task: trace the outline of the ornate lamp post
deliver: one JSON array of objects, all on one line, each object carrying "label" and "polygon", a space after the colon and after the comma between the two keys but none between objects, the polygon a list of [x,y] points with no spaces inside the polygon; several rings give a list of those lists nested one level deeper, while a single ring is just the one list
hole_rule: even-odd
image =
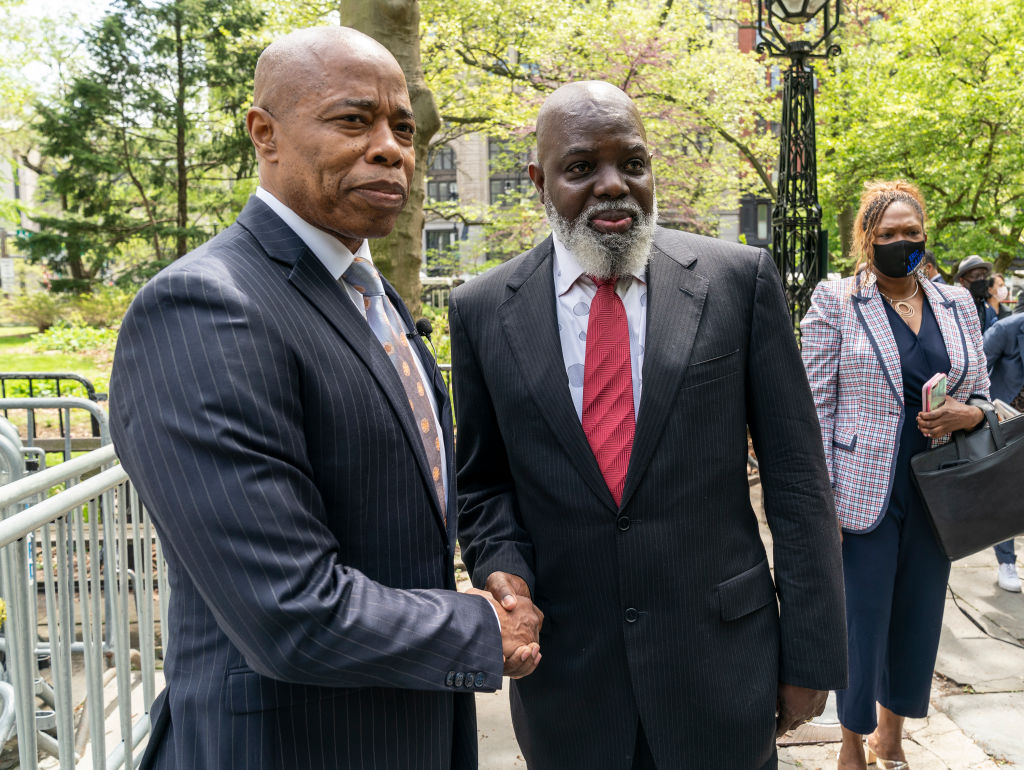
[{"label": "ornate lamp post", "polygon": [[[813,58],[825,58],[842,52],[830,39],[839,22],[840,0],[758,0],[757,30],[760,40],[756,48],[759,53],[790,58],[790,65],[784,72],[783,102],[777,196],[772,215],[773,242],[772,249],[775,261],[783,280],[794,323],[798,323],[808,308],[812,291],[822,277],[826,260],[826,244],[821,231],[821,210],[817,195],[814,101],[814,73],[808,61]],[[807,32],[805,25],[823,11],[823,24],[817,27],[817,39],[791,39],[779,31],[778,21],[800,26],[801,32]],[[823,43],[824,52],[814,53]]]}]

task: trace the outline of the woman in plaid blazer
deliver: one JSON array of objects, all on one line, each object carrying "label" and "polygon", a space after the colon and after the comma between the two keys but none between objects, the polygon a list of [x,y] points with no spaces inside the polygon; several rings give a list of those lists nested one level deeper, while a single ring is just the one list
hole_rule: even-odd
[{"label": "woman in plaid blazer", "polygon": [[[935,539],[910,473],[910,456],[949,439],[951,430],[972,428],[984,418],[980,408],[966,404],[971,396],[987,398],[989,386],[981,333],[971,297],[965,289],[928,282],[918,271],[925,247],[924,203],[916,188],[904,182],[880,182],[867,185],[854,226],[854,248],[862,271],[850,278],[820,283],[802,324],[802,354],[815,401],[843,536],[843,552],[849,638],[849,687],[837,694],[843,739],[838,768],[865,768],[864,735],[868,736],[868,760],[879,755],[879,768],[906,768],[901,740],[904,717],[925,717],[939,637],[949,563]],[[936,410],[922,412],[922,384],[938,372],[947,374],[948,396]]]}]

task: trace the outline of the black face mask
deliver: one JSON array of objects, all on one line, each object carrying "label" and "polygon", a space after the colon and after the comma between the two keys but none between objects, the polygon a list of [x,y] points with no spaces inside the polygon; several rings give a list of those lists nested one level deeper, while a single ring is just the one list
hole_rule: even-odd
[{"label": "black face mask", "polygon": [[886,276],[894,278],[900,278],[909,275],[920,262],[924,255],[925,241],[903,241],[873,245],[874,255],[873,263],[876,270]]},{"label": "black face mask", "polygon": [[968,284],[968,289],[972,296],[978,301],[984,301],[988,299],[989,295],[989,289],[994,283],[994,278],[990,277],[988,278],[983,278],[972,281]]}]

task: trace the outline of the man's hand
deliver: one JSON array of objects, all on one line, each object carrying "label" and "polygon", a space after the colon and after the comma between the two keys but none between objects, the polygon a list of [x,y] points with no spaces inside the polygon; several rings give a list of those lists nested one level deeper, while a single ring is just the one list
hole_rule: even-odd
[{"label": "man's hand", "polygon": [[526,581],[517,575],[505,572],[495,572],[490,574],[485,584],[485,590],[491,593],[494,599],[500,603],[506,610],[513,611],[517,605],[517,596],[523,596],[527,598],[532,598]]},{"label": "man's hand", "polygon": [[[524,581],[516,576],[508,575],[519,582],[509,589],[503,582],[497,589],[497,596],[489,590],[468,589],[467,593],[483,596],[494,607],[500,621],[504,663],[504,674],[513,678],[520,678],[533,672],[540,661],[539,634],[543,619],[543,613],[533,605]],[[523,594],[514,594],[515,587],[521,588]],[[491,577],[508,574],[506,573],[494,573]],[[490,590],[492,582],[489,577],[487,585]]]},{"label": "man's hand", "polygon": [[780,682],[778,692],[776,737],[780,738],[784,734],[819,715],[823,712],[827,698],[828,692],[801,687]]}]

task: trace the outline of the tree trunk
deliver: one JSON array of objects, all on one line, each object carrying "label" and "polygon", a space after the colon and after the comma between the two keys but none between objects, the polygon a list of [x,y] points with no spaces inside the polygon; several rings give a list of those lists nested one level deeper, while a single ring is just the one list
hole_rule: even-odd
[{"label": "tree trunk", "polygon": [[374,262],[403,297],[415,317],[421,310],[421,284],[419,275],[422,257],[423,206],[427,158],[430,139],[440,129],[440,117],[432,95],[425,82],[421,63],[419,34],[420,12],[418,0],[340,0],[339,10],[342,24],[359,30],[375,39],[390,50],[404,70],[416,119],[416,131],[414,139],[416,166],[408,201],[391,234],[370,244]]}]

